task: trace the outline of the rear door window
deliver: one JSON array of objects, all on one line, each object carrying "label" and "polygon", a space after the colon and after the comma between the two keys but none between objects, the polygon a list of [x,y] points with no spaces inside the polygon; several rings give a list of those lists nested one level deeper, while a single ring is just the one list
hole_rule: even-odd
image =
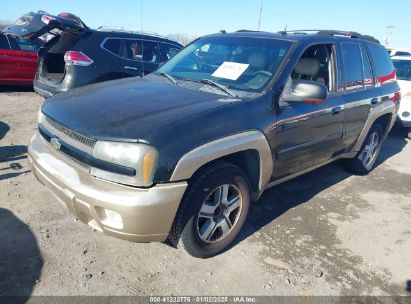
[{"label": "rear door window", "polygon": [[344,85],[346,90],[357,90],[363,88],[363,69],[361,52],[360,45],[355,43],[341,43],[344,66],[344,76],[345,81]]},{"label": "rear door window", "polygon": [[0,35],[0,49],[7,50],[9,50],[10,49],[8,41],[6,35]]},{"label": "rear door window", "polygon": [[387,51],[383,46],[375,44],[368,44],[368,47],[371,59],[373,63],[374,69],[376,76],[377,83],[382,85],[383,84],[394,82],[396,77],[395,72],[394,66],[390,57]]},{"label": "rear door window", "polygon": [[134,60],[143,62],[156,63],[160,62],[160,53],[158,43],[149,41],[141,40],[136,40],[126,39],[124,46],[124,57],[131,60]]},{"label": "rear door window", "polygon": [[161,62],[163,62],[168,60],[175,56],[181,49],[181,48],[171,44],[163,43],[159,43],[161,52]]},{"label": "rear door window", "polygon": [[110,38],[106,40],[103,45],[103,48],[112,53],[118,56],[122,56],[122,54],[120,54],[121,41],[123,40],[115,38],[114,38]]}]

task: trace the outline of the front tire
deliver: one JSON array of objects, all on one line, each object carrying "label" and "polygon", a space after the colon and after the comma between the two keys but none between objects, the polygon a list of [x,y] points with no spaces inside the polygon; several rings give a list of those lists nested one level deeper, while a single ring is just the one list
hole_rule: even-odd
[{"label": "front tire", "polygon": [[371,128],[360,150],[354,159],[345,159],[345,167],[350,171],[356,174],[364,175],[369,173],[373,168],[377,159],[382,145],[383,129],[380,124],[376,123]]},{"label": "front tire", "polygon": [[193,178],[184,196],[170,232],[169,240],[176,246],[184,249],[191,255],[198,258],[208,258],[216,255],[228,247],[237,236],[244,224],[247,216],[250,204],[250,189],[247,177],[240,168],[229,163],[223,162],[217,162],[212,165]]}]

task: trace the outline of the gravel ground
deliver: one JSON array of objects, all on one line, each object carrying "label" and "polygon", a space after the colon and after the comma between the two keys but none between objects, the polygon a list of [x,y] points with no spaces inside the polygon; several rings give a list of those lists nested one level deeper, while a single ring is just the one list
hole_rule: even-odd
[{"label": "gravel ground", "polygon": [[27,162],[27,144],[36,127],[37,113],[42,99],[31,91],[19,92],[2,89],[0,95],[0,295],[240,295],[411,295],[411,161],[411,146],[400,131],[395,130],[384,144],[377,167],[368,177],[353,176],[343,171],[339,162],[327,166],[267,191],[253,207],[244,231],[234,246],[224,254],[208,260],[194,259],[183,252],[161,243],[140,244],[119,240],[102,234],[79,222],[64,210],[52,195],[34,179]]}]

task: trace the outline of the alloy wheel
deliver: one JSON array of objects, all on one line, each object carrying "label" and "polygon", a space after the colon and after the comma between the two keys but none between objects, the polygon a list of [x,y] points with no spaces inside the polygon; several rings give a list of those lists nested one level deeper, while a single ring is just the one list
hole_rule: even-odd
[{"label": "alloy wheel", "polygon": [[203,203],[198,215],[197,224],[197,230],[199,238],[204,242],[209,243],[214,243],[222,240],[233,230],[241,214],[243,199],[239,188],[232,184],[224,184],[213,190]]},{"label": "alloy wheel", "polygon": [[362,152],[359,157],[360,161],[362,162],[365,167],[369,166],[373,161],[377,154],[379,148],[380,138],[378,132],[373,132],[369,137],[365,146]]}]

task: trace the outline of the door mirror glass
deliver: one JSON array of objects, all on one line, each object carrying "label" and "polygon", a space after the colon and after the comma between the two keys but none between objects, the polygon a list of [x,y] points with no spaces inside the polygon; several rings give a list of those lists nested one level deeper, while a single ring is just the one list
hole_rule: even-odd
[{"label": "door mirror glass", "polygon": [[314,81],[304,80],[294,80],[289,88],[284,90],[283,96],[283,100],[288,103],[321,103],[326,101],[328,95],[328,91],[327,87],[323,84]]}]

